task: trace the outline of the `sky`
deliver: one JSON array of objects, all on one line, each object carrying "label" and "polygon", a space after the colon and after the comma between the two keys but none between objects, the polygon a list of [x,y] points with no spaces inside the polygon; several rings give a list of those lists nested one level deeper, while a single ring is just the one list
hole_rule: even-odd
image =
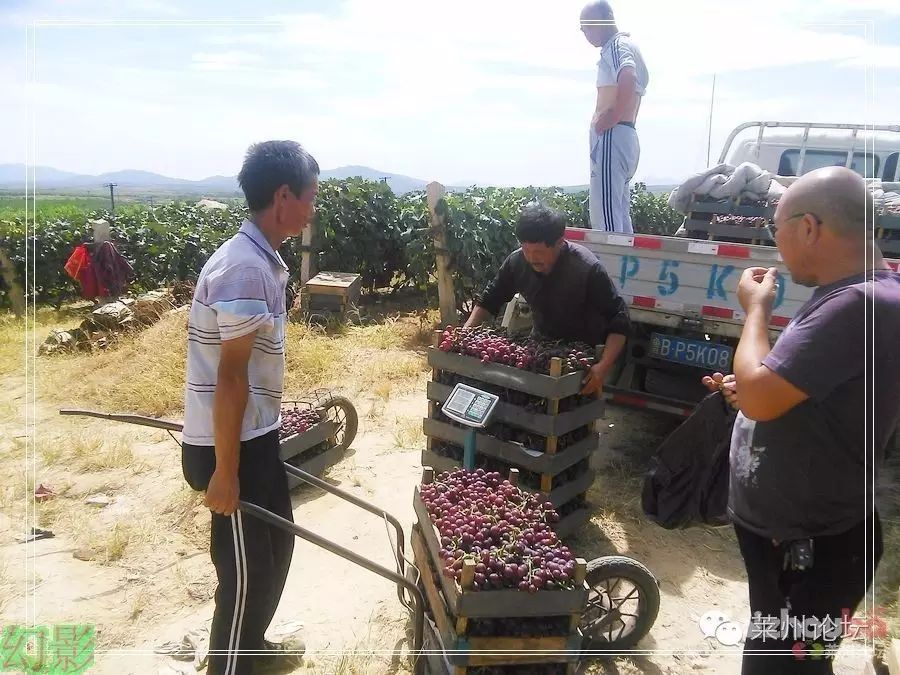
[{"label": "sky", "polygon": [[[29,163],[82,173],[138,169],[189,179],[236,174],[248,145],[261,139],[288,138],[302,142],[325,168],[356,164],[448,184],[575,185],[588,182],[588,129],[595,98],[596,50],[583,39],[577,22],[583,0],[339,0],[195,0],[0,0],[0,87],[5,99],[0,109],[0,163]],[[651,78],[638,121],[641,155],[637,178],[651,184],[674,183],[707,166],[710,101],[715,73],[711,160],[715,160],[727,133],[739,123],[752,120],[876,123],[900,123],[900,3],[895,0],[680,0],[613,0],[619,30],[630,32],[643,53]],[[26,70],[26,31],[33,35],[32,71]]]}]

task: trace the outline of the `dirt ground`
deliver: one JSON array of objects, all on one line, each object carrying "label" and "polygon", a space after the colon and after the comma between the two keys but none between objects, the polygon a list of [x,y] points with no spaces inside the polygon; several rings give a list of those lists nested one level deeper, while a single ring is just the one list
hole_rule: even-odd
[{"label": "dirt ground", "polygon": [[[166,432],[84,418],[59,417],[57,410],[66,392],[42,390],[39,370],[35,412],[36,443],[28,449],[37,480],[58,494],[31,513],[25,511],[22,472],[27,467],[21,410],[26,393],[24,377],[14,373],[3,377],[0,396],[0,462],[0,624],[90,622],[98,626],[96,665],[90,672],[116,674],[195,672],[194,667],[154,653],[156,647],[210,623],[215,578],[206,550],[209,514],[181,479],[179,447]],[[596,660],[583,666],[589,673],[739,673],[739,647],[725,647],[702,635],[697,619],[712,608],[745,625],[748,618],[746,581],[730,529],[663,530],[642,518],[639,499],[642,476],[659,441],[673,428],[673,419],[654,413],[607,408],[599,475],[589,497],[595,511],[591,521],[568,543],[585,559],[616,553],[632,556],[647,565],[659,580],[662,598],[658,621],[636,655]],[[289,578],[271,633],[301,628],[308,652],[300,673],[407,673],[410,622],[389,582],[298,539]],[[426,413],[426,369],[420,366],[389,388],[353,385],[349,378],[338,391],[354,401],[360,416],[360,432],[344,459],[326,473],[327,480],[393,512],[407,527],[413,522],[411,493],[420,476],[421,420]],[[385,523],[320,490],[302,487],[294,492],[294,521],[391,568],[393,551]],[[839,656],[837,673],[863,673],[862,645],[847,644]],[[18,542],[32,515],[40,526],[52,524],[55,537],[26,544]],[[105,505],[84,504],[87,498],[103,494]]]}]

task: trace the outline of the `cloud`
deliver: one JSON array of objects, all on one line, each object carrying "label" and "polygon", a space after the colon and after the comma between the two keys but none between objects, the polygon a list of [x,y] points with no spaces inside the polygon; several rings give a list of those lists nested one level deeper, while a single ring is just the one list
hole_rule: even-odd
[{"label": "cloud", "polygon": [[262,59],[259,54],[246,51],[235,51],[195,53],[192,57],[192,68],[199,70],[228,71],[243,70],[254,64],[260,63]]}]

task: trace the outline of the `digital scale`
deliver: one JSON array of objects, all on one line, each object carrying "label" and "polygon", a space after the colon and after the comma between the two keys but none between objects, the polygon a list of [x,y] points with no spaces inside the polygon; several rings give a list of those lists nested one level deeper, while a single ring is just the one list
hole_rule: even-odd
[{"label": "digital scale", "polygon": [[448,417],[459,423],[469,427],[464,447],[463,466],[468,470],[473,470],[475,461],[476,429],[484,429],[488,424],[499,400],[498,396],[458,382],[442,406],[441,411]]}]

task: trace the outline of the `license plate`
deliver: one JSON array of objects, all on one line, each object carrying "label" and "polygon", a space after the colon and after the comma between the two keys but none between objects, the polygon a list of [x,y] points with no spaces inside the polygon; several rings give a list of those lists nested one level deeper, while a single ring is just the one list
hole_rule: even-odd
[{"label": "license plate", "polygon": [[733,349],[729,346],[711,342],[706,342],[654,333],[651,337],[651,356],[657,358],[706,369],[722,371],[726,373],[730,372],[733,353]]}]

